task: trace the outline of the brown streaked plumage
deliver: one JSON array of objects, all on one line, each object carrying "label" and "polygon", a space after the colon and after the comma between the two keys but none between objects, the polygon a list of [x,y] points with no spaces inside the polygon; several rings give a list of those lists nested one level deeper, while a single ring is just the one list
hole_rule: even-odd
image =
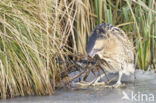
[{"label": "brown streaked plumage", "polygon": [[[133,73],[134,73],[134,59],[133,48],[132,44],[129,40],[126,34],[122,30],[117,27],[113,26],[112,25],[103,23],[104,24],[97,25],[94,30],[92,34],[89,39],[89,41],[87,47],[87,52],[89,56],[93,57],[96,55],[97,55],[102,59],[106,61],[109,66],[102,64],[101,65],[104,70],[108,72],[119,72],[119,78],[116,84],[112,86],[117,87],[121,85],[121,80],[122,74],[126,74],[127,75]],[[104,76],[104,74],[100,76],[94,81],[94,84],[98,82],[100,78]]]}]

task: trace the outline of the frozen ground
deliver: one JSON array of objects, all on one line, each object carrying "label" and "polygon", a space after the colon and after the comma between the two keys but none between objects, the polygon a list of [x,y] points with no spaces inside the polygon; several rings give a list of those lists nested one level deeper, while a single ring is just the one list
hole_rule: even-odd
[{"label": "frozen ground", "polygon": [[[135,82],[133,76],[129,77],[125,76],[122,78],[122,80],[127,86],[125,87],[116,89],[112,88],[97,87],[93,87],[77,89],[73,88],[69,89],[65,89],[57,90],[55,95],[53,96],[46,96],[38,97],[40,96],[30,97],[20,97],[12,99],[4,100],[0,100],[0,103],[156,103],[156,73],[150,72],[152,71],[146,72],[142,72],[144,71],[137,70],[136,74],[136,78]],[[109,77],[115,76],[113,75],[109,75]]]}]

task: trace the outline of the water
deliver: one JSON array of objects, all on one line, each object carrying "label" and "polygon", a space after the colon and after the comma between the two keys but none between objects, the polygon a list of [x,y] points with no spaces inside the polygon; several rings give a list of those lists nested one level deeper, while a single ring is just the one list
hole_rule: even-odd
[{"label": "water", "polygon": [[[127,84],[126,85],[126,87],[118,88],[119,89],[111,88],[105,88],[101,86],[95,87],[79,88],[61,89],[56,91],[55,95],[51,96],[42,96],[24,97],[19,97],[11,99],[4,100],[0,100],[0,103],[74,103],[72,102],[77,103],[156,103],[156,74],[153,72],[145,72],[138,70],[136,73],[137,80],[136,78],[135,82],[133,76],[129,77],[125,76],[122,78],[123,83]],[[127,98],[123,99],[123,96],[127,96]],[[154,96],[154,100],[153,102],[153,98]],[[112,75],[111,75],[109,76],[114,76]]]}]

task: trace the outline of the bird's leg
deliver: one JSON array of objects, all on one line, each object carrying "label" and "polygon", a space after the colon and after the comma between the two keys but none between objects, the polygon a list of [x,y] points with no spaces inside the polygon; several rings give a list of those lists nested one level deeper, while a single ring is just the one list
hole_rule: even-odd
[{"label": "bird's leg", "polygon": [[102,74],[95,79],[90,82],[85,82],[85,81],[74,83],[81,86],[89,86],[93,85],[94,86],[101,85],[105,85],[105,82],[100,82],[98,81],[106,75],[104,74]]},{"label": "bird's leg", "polygon": [[90,81],[91,85],[95,86],[98,85],[105,85],[105,82],[100,82],[98,81],[106,75],[104,74],[102,74],[99,76],[91,82]]},{"label": "bird's leg", "polygon": [[115,88],[117,88],[121,86],[122,85],[121,80],[123,74],[122,71],[119,71],[119,74],[118,81],[116,82],[117,83],[112,86]]}]

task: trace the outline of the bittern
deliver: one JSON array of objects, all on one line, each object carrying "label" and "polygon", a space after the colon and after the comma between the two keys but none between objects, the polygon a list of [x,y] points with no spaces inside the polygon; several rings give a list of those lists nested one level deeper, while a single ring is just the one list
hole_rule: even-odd
[{"label": "bittern", "polygon": [[[133,46],[124,31],[117,27],[113,26],[109,24],[104,23],[96,26],[89,39],[89,41],[87,47],[87,52],[90,57],[95,57],[93,56],[97,55],[99,56],[101,60],[103,60],[107,62],[107,65],[103,64],[101,64],[102,69],[107,72],[114,72],[112,73],[118,72],[119,74],[118,80],[117,80],[116,84],[112,85],[114,87],[119,87],[122,83],[121,84],[121,79],[123,74],[130,75],[128,74],[133,74],[135,70],[134,63],[134,59]],[[90,83],[93,83],[95,85],[101,83],[99,82],[100,78],[101,78],[105,76],[105,74],[102,74],[93,81]]]}]

